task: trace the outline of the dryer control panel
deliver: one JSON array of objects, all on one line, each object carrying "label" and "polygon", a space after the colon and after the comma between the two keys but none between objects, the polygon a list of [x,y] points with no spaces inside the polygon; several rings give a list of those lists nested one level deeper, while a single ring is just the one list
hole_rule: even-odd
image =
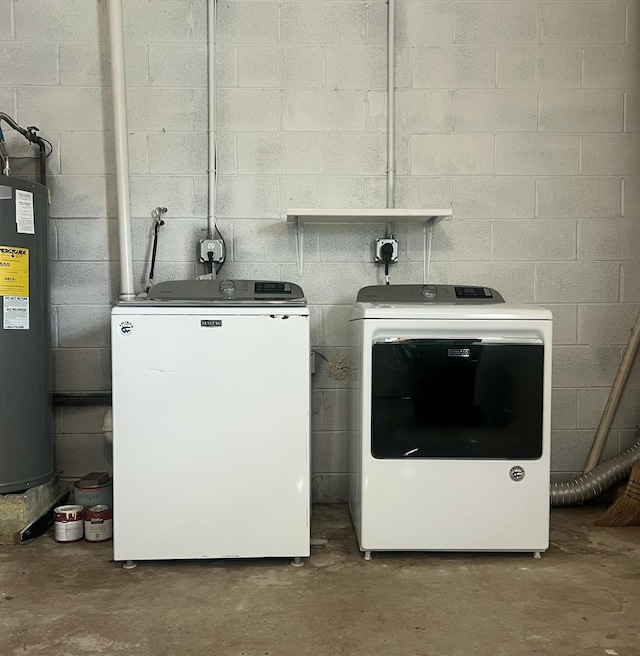
[{"label": "dryer control panel", "polygon": [[505,302],[501,294],[494,289],[482,286],[456,285],[440,285],[429,284],[425,285],[383,285],[366,287],[360,290],[356,302],[373,303],[396,303],[419,304],[423,303],[444,304],[496,304]]}]

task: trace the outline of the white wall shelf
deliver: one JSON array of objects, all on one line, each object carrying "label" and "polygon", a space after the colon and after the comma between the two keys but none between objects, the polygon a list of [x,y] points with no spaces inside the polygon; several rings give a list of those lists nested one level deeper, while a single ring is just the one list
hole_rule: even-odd
[{"label": "white wall shelf", "polygon": [[287,222],[296,224],[297,263],[298,275],[302,277],[303,263],[303,249],[304,223],[422,223],[426,227],[431,226],[438,220],[452,217],[452,209],[401,209],[397,208],[369,209],[332,209],[294,208],[288,209],[286,220]]}]

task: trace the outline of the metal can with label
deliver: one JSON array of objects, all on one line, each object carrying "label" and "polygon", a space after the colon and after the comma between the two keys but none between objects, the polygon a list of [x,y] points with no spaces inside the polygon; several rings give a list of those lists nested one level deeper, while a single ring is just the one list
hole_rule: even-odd
[{"label": "metal can with label", "polygon": [[112,539],[112,511],[110,506],[104,505],[96,505],[86,510],[84,514],[84,534],[85,540],[92,542],[104,542]]},{"label": "metal can with label", "polygon": [[79,505],[67,505],[54,508],[54,537],[57,542],[76,542],[83,539],[83,506]]}]

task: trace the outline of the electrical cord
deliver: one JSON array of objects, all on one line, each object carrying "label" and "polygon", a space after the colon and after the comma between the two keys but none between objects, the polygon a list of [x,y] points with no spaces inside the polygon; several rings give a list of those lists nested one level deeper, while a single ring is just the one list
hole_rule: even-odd
[{"label": "electrical cord", "polygon": [[381,250],[382,258],[384,262],[385,272],[385,284],[388,285],[390,284],[389,268],[389,263],[391,262],[393,255],[393,244],[388,242],[383,244]]}]

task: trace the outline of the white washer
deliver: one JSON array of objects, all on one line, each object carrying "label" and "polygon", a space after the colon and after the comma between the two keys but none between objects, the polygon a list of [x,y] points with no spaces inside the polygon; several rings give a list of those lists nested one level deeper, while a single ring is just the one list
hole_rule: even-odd
[{"label": "white washer", "polygon": [[114,560],[278,557],[305,557],[310,553],[310,363],[309,313],[301,288],[291,282],[237,281],[181,281],[154,286],[149,300],[118,305],[112,312],[114,442]]},{"label": "white washer", "polygon": [[350,444],[350,509],[359,544],[368,559],[372,551],[397,550],[477,551],[545,551],[549,543],[550,426],[552,315],[546,308],[505,304],[498,292],[485,287],[400,285],[370,287],[360,290],[351,318],[352,339],[358,350],[358,393],[352,416],[353,439]]}]

